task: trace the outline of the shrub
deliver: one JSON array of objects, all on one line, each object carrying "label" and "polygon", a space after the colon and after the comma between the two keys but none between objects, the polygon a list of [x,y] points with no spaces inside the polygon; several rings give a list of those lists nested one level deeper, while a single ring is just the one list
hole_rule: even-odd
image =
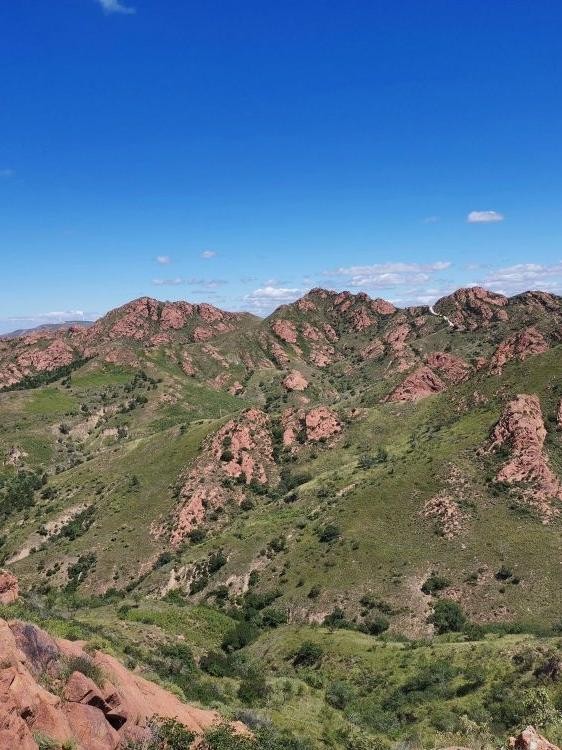
[{"label": "shrub", "polygon": [[466,618],[459,604],[451,599],[441,599],[435,604],[433,613],[429,619],[429,622],[433,623],[438,633],[454,632],[458,632],[462,630],[466,623]]},{"label": "shrub", "polygon": [[199,667],[208,674],[215,677],[223,677],[232,676],[234,671],[230,660],[228,656],[220,652],[211,651],[202,656],[199,663]]},{"label": "shrub", "polygon": [[293,657],[293,666],[298,667],[315,666],[319,664],[323,658],[324,652],[322,646],[310,641],[304,641],[296,651]]},{"label": "shrub", "polygon": [[355,693],[353,687],[343,680],[337,680],[328,686],[325,697],[328,704],[335,708],[342,710],[353,700]]},{"label": "shrub", "polygon": [[104,679],[103,670],[89,658],[85,656],[77,656],[75,657],[71,657],[66,660],[63,671],[64,676],[68,678],[73,672],[79,672],[90,679],[99,686],[103,686]]},{"label": "shrub", "polygon": [[386,617],[380,615],[367,619],[365,622],[365,627],[368,633],[375,636],[379,635],[389,629],[390,623]]},{"label": "shrub", "polygon": [[328,524],[322,528],[318,532],[318,537],[320,542],[325,543],[329,543],[338,539],[341,535],[341,530],[337,525],[333,524]]},{"label": "shrub", "polygon": [[251,706],[262,703],[266,699],[270,689],[263,674],[256,671],[252,670],[241,680],[237,694],[239,699],[244,703]]},{"label": "shrub", "polygon": [[421,588],[422,592],[426,594],[432,594],[438,591],[445,589],[451,583],[448,579],[433,572],[425,581]]},{"label": "shrub", "polygon": [[248,645],[258,637],[259,633],[259,629],[253,624],[246,622],[241,622],[225,634],[221,645],[222,649],[228,653],[241,649]]},{"label": "shrub", "polygon": [[496,580],[501,581],[506,581],[514,575],[512,571],[508,566],[502,565],[495,575]]}]

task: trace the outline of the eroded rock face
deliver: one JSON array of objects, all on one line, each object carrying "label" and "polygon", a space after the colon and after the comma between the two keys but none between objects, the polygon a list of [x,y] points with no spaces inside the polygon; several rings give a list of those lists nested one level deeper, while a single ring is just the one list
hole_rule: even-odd
[{"label": "eroded rock face", "polygon": [[507,404],[500,419],[493,430],[490,443],[485,452],[492,453],[505,446],[510,450],[510,457],[504,464],[496,476],[496,480],[511,485],[523,483],[522,495],[539,513],[546,523],[560,512],[553,504],[553,500],[562,500],[562,486],[559,479],[550,468],[548,457],[544,449],[544,443],[546,434],[540,402],[537,396],[525,394],[519,394]]},{"label": "eroded rock face", "polygon": [[326,441],[340,434],[342,430],[342,424],[335,412],[324,406],[319,406],[306,411],[289,408],[284,411],[281,419],[283,431],[283,444],[287,447],[293,446],[298,442],[304,443]]},{"label": "eroded rock face", "polygon": [[539,734],[533,726],[528,726],[516,737],[512,737],[509,739],[508,746],[511,750],[560,750],[557,746],[549,742],[546,738]]},{"label": "eroded rock face", "polygon": [[447,539],[451,539],[459,535],[463,529],[466,520],[465,515],[462,511],[459,502],[467,496],[467,483],[459,469],[455,466],[451,466],[447,475],[444,487],[435,495],[425,502],[421,515],[424,518],[434,520],[438,525],[442,536]]},{"label": "eroded rock face", "polygon": [[0,570],[0,605],[9,605],[17,601],[19,597],[19,586],[17,577],[8,571],[6,570]]},{"label": "eroded rock face", "polygon": [[295,325],[291,320],[278,319],[272,324],[272,329],[276,336],[286,343],[297,343],[297,333]]},{"label": "eroded rock face", "polygon": [[467,330],[471,331],[490,326],[493,322],[505,321],[509,318],[506,308],[508,300],[505,296],[492,292],[480,287],[471,287],[458,290],[451,295],[440,299],[434,306],[438,314],[446,316],[454,327],[460,330]]},{"label": "eroded rock face", "polygon": [[444,379],[453,384],[457,384],[467,379],[471,371],[471,367],[466,361],[459,357],[446,352],[437,351],[430,354],[426,359],[426,364],[433,370],[438,372]]},{"label": "eroded rock face", "polygon": [[549,344],[541,333],[534,327],[529,327],[509,337],[498,346],[491,359],[490,364],[490,373],[500,375],[506,363],[512,360],[524,361],[527,357],[545,352],[549,349]]},{"label": "eroded rock face", "polygon": [[[176,719],[194,733],[200,735],[209,727],[219,722],[220,718],[216,712],[197,708],[183,703],[174,695],[128,670],[115,658],[98,651],[92,657],[84,652],[82,643],[52,638],[38,627],[24,623],[0,621],[0,749],[39,750],[33,735],[44,734],[60,744],[75,741],[81,750],[115,750],[126,745],[129,739],[151,739],[147,724],[153,715]],[[72,657],[91,661],[102,670],[104,681],[98,685],[76,670],[67,681],[65,677],[65,660]],[[47,676],[57,692],[50,692],[39,683]],[[37,643],[49,644],[47,661],[43,651],[37,651]],[[243,725],[237,724],[236,728],[243,731]]]},{"label": "eroded rock face", "polygon": [[416,401],[442,391],[446,389],[446,383],[427,366],[423,366],[413,372],[399,385],[392,392],[387,398],[388,402],[411,401]]},{"label": "eroded rock face", "polygon": [[303,376],[301,372],[297,370],[294,370],[289,373],[285,377],[282,382],[284,388],[289,391],[303,391],[307,388],[309,384],[305,377]]},{"label": "eroded rock face", "polygon": [[[265,485],[269,483],[276,484],[278,479],[274,458],[269,416],[260,410],[253,408],[227,423],[205,442],[200,455],[183,478],[180,493],[180,503],[171,537],[172,545],[178,545],[189,532],[204,520],[206,511],[224,506],[228,499],[241,503],[245,497],[244,487],[254,483]],[[237,481],[235,486],[226,489],[223,482],[228,479]]]}]

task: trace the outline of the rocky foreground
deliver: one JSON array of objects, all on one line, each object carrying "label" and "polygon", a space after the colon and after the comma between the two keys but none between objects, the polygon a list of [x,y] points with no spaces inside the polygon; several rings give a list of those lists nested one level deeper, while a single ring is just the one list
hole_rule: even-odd
[{"label": "rocky foreground", "polygon": [[0,620],[0,750],[38,750],[41,741],[52,740],[50,747],[74,747],[78,750],[114,750],[125,747],[131,742],[145,742],[151,739],[150,719],[155,716],[175,719],[197,736],[213,725],[220,722],[220,716],[214,711],[200,709],[182,702],[170,692],[125,668],[116,658],[97,650],[89,650],[84,642],[54,638],[34,625],[21,622]]}]

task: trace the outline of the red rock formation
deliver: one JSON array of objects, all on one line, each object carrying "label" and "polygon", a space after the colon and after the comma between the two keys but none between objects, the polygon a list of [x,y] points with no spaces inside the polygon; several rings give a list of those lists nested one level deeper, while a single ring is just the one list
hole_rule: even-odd
[{"label": "red rock formation", "polygon": [[305,377],[303,376],[301,372],[297,370],[294,370],[289,373],[286,376],[283,380],[282,383],[285,389],[289,391],[303,391],[307,388],[309,384]]},{"label": "red rock formation", "polygon": [[544,448],[546,433],[539,399],[533,395],[519,394],[507,404],[501,417],[493,430],[490,443],[486,452],[491,453],[504,446],[510,447],[511,456],[497,474],[496,480],[510,485],[521,483],[526,485],[522,491],[522,496],[540,513],[545,523],[560,513],[553,503],[554,499],[562,500],[562,485],[550,467]]},{"label": "red rock formation", "polygon": [[330,364],[332,364],[335,358],[335,349],[329,344],[316,344],[312,346],[310,354],[310,361],[318,367],[323,368]]},{"label": "red rock formation", "polygon": [[283,430],[283,444],[287,447],[294,446],[298,439],[304,443],[324,441],[340,434],[342,429],[341,422],[333,410],[320,405],[307,411],[290,408],[284,411],[281,419]]},{"label": "red rock formation", "polygon": [[545,738],[537,732],[533,726],[528,726],[516,737],[511,737],[508,742],[508,747],[512,750],[560,750],[557,746],[551,743]]},{"label": "red rock formation", "polygon": [[276,319],[272,325],[272,329],[276,336],[287,343],[296,343],[297,339],[297,334],[295,325],[292,321],[283,319]]},{"label": "red rock formation", "polygon": [[433,519],[437,521],[441,530],[442,535],[447,539],[451,539],[458,535],[462,529],[464,519],[464,515],[456,501],[446,490],[435,495],[425,503],[422,513],[423,517],[429,519]]},{"label": "red rock formation", "polygon": [[318,328],[314,326],[307,322],[305,322],[302,327],[301,333],[304,338],[310,341],[323,341],[324,337]]},{"label": "red rock formation", "polygon": [[371,300],[370,305],[372,311],[379,315],[387,316],[393,314],[397,309],[393,304],[381,298],[376,298],[378,299]]},{"label": "red rock formation", "polygon": [[451,464],[443,489],[425,503],[421,515],[427,519],[432,519],[438,523],[442,535],[448,539],[452,539],[462,531],[466,517],[460,508],[458,500],[467,497],[467,482],[459,469]]},{"label": "red rock formation", "polygon": [[368,313],[364,306],[362,306],[357,308],[351,313],[350,320],[353,329],[360,332],[373,325],[375,321]]},{"label": "red rock formation", "polygon": [[[270,482],[275,484],[278,480],[274,459],[269,417],[258,409],[252,408],[228,422],[205,442],[200,455],[183,477],[180,493],[180,502],[170,540],[174,546],[180,543],[190,531],[203,521],[206,511],[222,507],[228,499],[241,503],[245,497],[243,486],[253,483],[264,485]],[[224,484],[225,479],[239,480],[236,485],[226,490]]]},{"label": "red rock formation", "polygon": [[[221,719],[215,711],[199,709],[181,702],[177,697],[160,687],[129,671],[115,658],[98,651],[92,657],[83,651],[83,643],[52,638],[34,625],[0,620],[0,749],[38,750],[33,734],[43,734],[60,744],[75,740],[80,750],[114,750],[133,739],[144,741],[150,739],[149,720],[154,716],[174,718],[196,734],[201,734]],[[69,679],[65,680],[65,665],[68,659],[78,657],[89,660],[101,670],[105,680],[98,685],[78,671],[73,672]],[[47,677],[57,692],[50,692],[39,683]],[[243,726],[237,723],[236,728],[244,732]]]},{"label": "red rock formation", "polygon": [[491,359],[490,364],[490,373],[500,375],[505,364],[512,360],[524,361],[529,356],[545,352],[549,349],[549,344],[541,333],[535,327],[529,327],[511,336],[505,340],[498,346]]},{"label": "red rock formation", "polygon": [[471,369],[469,364],[461,358],[446,352],[432,352],[426,359],[427,366],[436,371],[450,383],[456,384],[466,380],[470,373]]},{"label": "red rock formation", "polygon": [[315,442],[328,439],[340,433],[342,428],[341,423],[336,415],[331,409],[322,406],[314,408],[307,412],[305,419],[306,434],[309,441]]},{"label": "red rock formation", "polygon": [[508,320],[508,314],[505,308],[509,302],[505,296],[491,292],[481,287],[471,287],[458,290],[451,295],[440,299],[434,306],[438,314],[446,316],[454,327],[460,330],[475,330],[488,327],[494,322]]},{"label": "red rock formation", "polygon": [[428,366],[422,366],[413,372],[399,385],[393,390],[386,400],[390,402],[409,401],[415,401],[445,390],[446,384]]},{"label": "red rock formation", "polygon": [[384,355],[385,349],[383,342],[379,339],[375,339],[368,344],[360,351],[360,355],[363,360],[377,359]]},{"label": "red rock formation", "polygon": [[19,590],[18,579],[11,572],[4,570],[0,570],[0,605],[9,605],[17,601],[19,597]]}]

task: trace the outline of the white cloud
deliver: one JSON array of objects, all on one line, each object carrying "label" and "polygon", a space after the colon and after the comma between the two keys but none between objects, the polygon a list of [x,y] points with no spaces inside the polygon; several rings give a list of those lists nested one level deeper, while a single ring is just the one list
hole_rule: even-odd
[{"label": "white cloud", "polygon": [[164,255],[160,256],[156,256],[156,262],[161,265],[167,265],[171,263],[171,260],[170,256]]},{"label": "white cloud", "polygon": [[436,216],[429,216],[423,219],[423,224],[434,224],[439,222],[440,221],[440,217]]},{"label": "white cloud", "polygon": [[281,304],[292,302],[302,295],[304,290],[297,288],[293,288],[269,285],[263,286],[244,296],[244,302],[252,308],[259,311],[268,311]]},{"label": "white cloud", "polygon": [[0,169],[0,178],[6,179],[11,177],[14,176],[15,172],[13,169],[5,168],[4,169]]},{"label": "white cloud", "polygon": [[130,15],[136,13],[136,9],[132,7],[126,6],[118,0],[96,0],[101,6],[105,13],[109,14],[114,13]]},{"label": "white cloud", "polygon": [[152,280],[152,283],[157,286],[177,286],[181,285],[196,286],[206,289],[212,289],[227,284],[227,281],[220,279],[212,279],[176,277],[166,279],[156,278]]},{"label": "white cloud", "polygon": [[562,291],[562,261],[552,264],[523,263],[489,270],[487,274],[479,283],[498,292],[506,294],[514,294],[533,289],[557,292]]},{"label": "white cloud", "polygon": [[467,223],[495,223],[500,222],[504,220],[504,215],[496,211],[490,210],[486,210],[484,211],[472,211],[468,214],[467,219]]},{"label": "white cloud", "polygon": [[217,254],[215,251],[211,250],[205,250],[201,253],[201,257],[205,259],[210,259],[216,256]]},{"label": "white cloud", "polygon": [[406,285],[417,285],[427,283],[434,274],[448,269],[452,264],[448,261],[441,261],[428,264],[392,262],[360,266],[341,267],[332,271],[325,271],[324,275],[330,277],[345,277],[351,287],[364,289],[381,288],[391,288]]}]

